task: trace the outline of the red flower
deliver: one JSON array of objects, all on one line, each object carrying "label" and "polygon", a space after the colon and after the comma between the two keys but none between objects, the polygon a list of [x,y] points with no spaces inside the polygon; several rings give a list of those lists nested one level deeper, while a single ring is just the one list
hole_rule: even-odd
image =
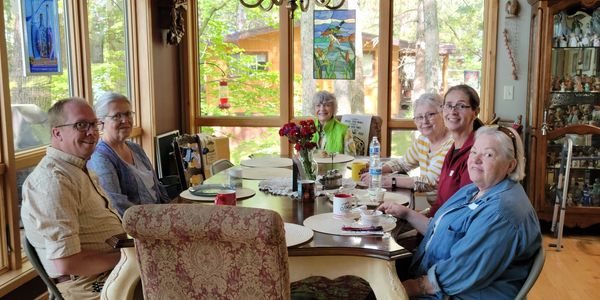
[{"label": "red flower", "polygon": [[313,120],[301,120],[298,125],[293,122],[287,123],[282,126],[279,131],[279,135],[287,137],[290,143],[290,144],[294,144],[294,148],[298,151],[306,149],[307,151],[316,147],[316,143],[311,141],[314,133],[316,132],[316,127]]}]

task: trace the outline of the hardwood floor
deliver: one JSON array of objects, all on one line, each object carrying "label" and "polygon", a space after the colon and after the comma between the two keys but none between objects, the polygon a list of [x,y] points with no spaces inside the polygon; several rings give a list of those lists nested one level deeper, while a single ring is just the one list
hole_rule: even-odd
[{"label": "hardwood floor", "polygon": [[546,250],[546,258],[544,266],[538,279],[528,295],[528,300],[567,299],[600,299],[600,237],[597,230],[588,230],[582,234],[566,234],[563,238],[563,249],[559,252],[555,249],[548,246],[549,243],[555,243],[557,241],[549,234],[544,234],[543,240],[543,245]]}]

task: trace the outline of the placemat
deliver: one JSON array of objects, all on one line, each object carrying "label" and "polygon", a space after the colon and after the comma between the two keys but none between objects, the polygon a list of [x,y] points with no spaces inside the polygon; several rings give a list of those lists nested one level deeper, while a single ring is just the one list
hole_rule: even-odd
[{"label": "placemat", "polygon": [[314,234],[313,230],[307,227],[301,225],[290,223],[284,223],[285,234],[286,242],[287,247],[292,247],[304,243],[308,241],[312,238]]},{"label": "placemat", "polygon": [[[354,160],[354,157],[349,155],[341,154],[336,154],[333,159],[333,163],[344,163],[349,162]],[[325,164],[332,163],[332,158],[330,157],[322,157],[318,154],[315,154],[313,157],[316,162],[320,164]]]},{"label": "placemat", "polygon": [[[180,193],[180,197],[184,198],[185,199],[193,201],[210,202],[214,202],[215,198],[216,197],[210,197],[198,196],[191,194],[189,190],[187,189]],[[237,200],[242,200],[247,199],[253,197],[256,193],[255,191],[249,188],[242,188],[244,187],[236,189],[236,196]]]},{"label": "placemat", "polygon": [[[358,227],[363,226],[352,217],[346,218],[338,217],[331,213],[326,213],[322,214],[314,215],[304,220],[303,225],[315,231],[328,234],[350,236],[370,235],[372,233],[367,233],[347,231],[342,231],[342,226],[351,226]],[[393,230],[396,225],[396,219],[391,216],[383,220],[385,220],[381,225],[386,233],[387,232]]]},{"label": "placemat", "polygon": [[283,168],[268,168],[246,168],[242,169],[242,175],[244,179],[255,180],[259,180],[277,178],[285,178],[283,177],[292,178],[292,170]]},{"label": "placemat", "polygon": [[292,161],[290,158],[274,157],[261,157],[259,158],[249,159],[245,160],[241,160],[240,164],[246,167],[261,168],[268,167],[283,168],[292,166]]}]

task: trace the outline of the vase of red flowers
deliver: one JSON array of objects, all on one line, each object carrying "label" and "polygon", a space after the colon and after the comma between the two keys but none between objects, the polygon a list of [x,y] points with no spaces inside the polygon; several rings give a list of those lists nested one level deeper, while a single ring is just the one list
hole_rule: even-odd
[{"label": "vase of red flowers", "polygon": [[293,144],[300,162],[300,166],[302,169],[300,172],[303,179],[315,180],[316,178],[318,165],[313,158],[313,151],[317,145],[312,140],[314,133],[316,133],[316,127],[313,120],[302,120],[297,124],[293,122],[288,123],[282,126],[279,131],[279,135],[287,137],[290,144]]}]

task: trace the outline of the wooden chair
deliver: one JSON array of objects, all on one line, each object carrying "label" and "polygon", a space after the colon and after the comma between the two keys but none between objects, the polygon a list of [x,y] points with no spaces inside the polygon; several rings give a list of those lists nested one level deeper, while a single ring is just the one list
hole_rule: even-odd
[{"label": "wooden chair", "polygon": [[213,206],[182,204],[150,204],[134,206],[125,211],[123,222],[125,231],[134,238],[141,276],[144,298],[149,300],[158,299],[290,299],[290,285],[288,259],[283,222],[279,214],[271,210],[231,206]]},{"label": "wooden chair", "polygon": [[49,300],[64,300],[60,292],[54,282],[52,278],[50,278],[45,270],[43,265],[35,249],[23,234],[22,241],[23,247],[26,254],[30,262],[39,275],[42,280],[46,285],[48,289],[49,293]]},{"label": "wooden chair", "polygon": [[206,180],[204,162],[201,155],[205,154],[205,150],[201,145],[200,138],[196,135],[184,134],[177,137],[173,141],[174,157],[175,157],[180,184],[182,190],[186,190],[189,186],[189,184],[194,175],[198,175],[203,179],[199,182]]},{"label": "wooden chair", "polygon": [[518,300],[527,299],[527,295],[528,293],[535,283],[541,272],[543,268],[545,261],[545,250],[542,245],[538,251],[534,259],[534,262],[525,282],[523,286],[517,295],[515,299]]},{"label": "wooden chair", "polygon": [[[356,135],[353,135],[356,148],[356,155],[361,156],[369,156],[369,144],[373,137],[376,136],[378,137],[379,141],[381,141],[382,118],[378,116],[371,116],[369,128],[369,132],[367,140]],[[337,115],[335,119],[342,120],[342,115],[338,116]]]}]

